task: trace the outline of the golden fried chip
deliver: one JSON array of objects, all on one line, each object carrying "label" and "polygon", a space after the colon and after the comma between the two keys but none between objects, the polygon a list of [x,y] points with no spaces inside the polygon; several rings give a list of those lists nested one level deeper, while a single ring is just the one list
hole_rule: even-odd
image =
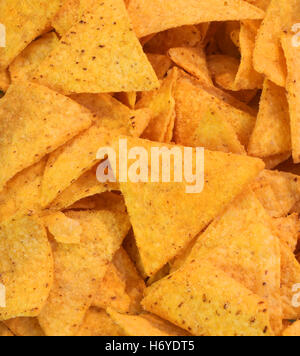
[{"label": "golden fried chip", "polygon": [[55,277],[54,284],[46,304],[38,318],[42,328],[48,336],[70,336],[75,335],[83,321],[85,314],[91,305],[94,297],[105,274],[107,267],[113,256],[120,246],[130,227],[127,215],[122,213],[107,211],[86,211],[76,212],[68,211],[66,216],[79,222],[83,231],[81,237],[81,244],[77,245],[59,244],[53,246]]},{"label": "golden fried chip", "polygon": [[141,277],[138,273],[129,257],[124,249],[122,247],[116,254],[105,275],[98,292],[95,296],[93,303],[94,306],[105,309],[109,307],[113,308],[113,309],[122,313],[128,313],[137,314],[142,311],[140,303],[143,297],[143,293],[145,288],[145,284]]},{"label": "golden fried chip", "polygon": [[168,56],[166,55],[152,54],[148,53],[150,54],[147,54],[148,59],[156,73],[158,79],[162,79],[165,78],[166,75],[169,70],[172,66],[172,62]]},{"label": "golden fried chip", "polygon": [[262,96],[260,102],[260,107],[255,127],[250,139],[248,150],[248,154],[258,157],[268,157],[283,154],[291,151],[291,137],[290,126],[289,109],[285,90],[268,80],[265,80]]},{"label": "golden fried chip", "polygon": [[54,17],[51,22],[51,24],[56,31],[60,36],[62,36],[80,19],[81,11],[81,6],[84,1],[78,0],[65,0],[64,4],[62,5],[60,9]]},{"label": "golden fried chip", "polygon": [[259,296],[267,302],[269,307],[270,321],[272,328],[277,336],[282,331],[282,311],[280,297],[280,246],[278,238],[272,230],[271,219],[252,191],[246,191],[233,202],[221,217],[216,219],[199,238],[187,260],[187,264],[194,260],[196,263],[201,264],[203,260],[207,260],[218,269],[227,273],[228,275]]},{"label": "golden fried chip", "polygon": [[43,307],[49,295],[51,289],[53,278],[53,262],[51,250],[47,237],[46,232],[40,221],[36,217],[20,216],[15,217],[0,224],[0,249],[1,253],[0,266],[0,282],[6,287],[6,307],[0,307],[0,320],[6,320],[17,317],[26,316],[33,317],[38,315]]},{"label": "golden fried chip", "polygon": [[102,93],[153,90],[159,85],[155,74],[143,51],[139,42],[132,30],[123,0],[105,0],[101,2],[97,0],[85,0],[84,9],[80,20],[65,34],[57,47],[41,65],[35,75],[35,79],[40,83],[67,94],[76,93]]},{"label": "golden fried chip", "polygon": [[186,331],[181,329],[174,325],[154,315],[148,314],[143,314],[134,316],[121,314],[117,312],[110,307],[107,311],[110,316],[115,323],[120,327],[126,336],[165,336],[186,336],[190,335]]},{"label": "golden fried chip", "polygon": [[67,217],[64,213],[60,212],[55,212],[57,213],[52,213],[43,217],[43,221],[45,226],[58,243],[67,244],[79,244],[81,240],[82,228],[79,222],[73,219]]},{"label": "golden fried chip", "polygon": [[10,74],[13,81],[18,80],[30,80],[34,71],[38,68],[40,64],[51,52],[59,43],[57,36],[53,31],[44,35],[35,41],[30,44],[19,56],[13,61],[9,67]]},{"label": "golden fried chip", "polygon": [[37,318],[32,318],[26,317],[28,318],[18,318],[12,319],[5,321],[5,325],[14,333],[14,335],[21,337],[41,337],[45,336],[43,331],[40,326],[38,321]]},{"label": "golden fried chip", "polygon": [[231,278],[223,272],[217,269],[207,262],[195,263],[187,265],[173,274],[158,282],[153,285],[146,290],[146,296],[143,301],[143,305],[146,310],[159,316],[167,320],[197,336],[268,336],[273,334],[269,321],[268,307],[264,300],[253,293]]},{"label": "golden fried chip", "polygon": [[278,218],[273,218],[272,224],[273,226],[274,232],[279,238],[282,244],[285,244],[293,252],[295,251],[297,246],[299,235],[300,228],[300,224],[299,215],[295,213],[286,217]]},{"label": "golden fried chip", "polygon": [[0,23],[4,25],[6,29],[6,47],[0,48],[0,69],[6,69],[11,62],[22,52],[24,48],[32,42],[36,38],[49,28],[51,20],[58,10],[63,1],[64,0],[25,0],[20,2],[19,0],[2,0],[0,4]]},{"label": "golden fried chip", "polygon": [[[213,219],[242,191],[244,187],[254,179],[263,168],[263,163],[259,160],[248,157],[215,152],[205,150],[205,183],[203,193],[191,194],[186,193],[186,181],[179,183],[172,181],[168,183],[151,183],[151,178],[148,183],[134,183],[130,181],[126,183],[120,183],[120,188],[124,196],[134,231],[142,262],[148,276],[152,276],[170,260],[174,257]],[[166,148],[170,149],[174,147],[144,140],[128,138],[128,151],[133,147],[143,147],[151,158],[151,148],[155,147],[159,149]],[[170,164],[172,178],[174,175],[174,163]],[[149,173],[152,165],[149,163]]]},{"label": "golden fried chip", "polygon": [[0,155],[6,159],[1,161],[0,166],[0,190],[2,190],[5,184],[9,180],[22,170],[36,163],[47,154],[53,151],[79,133],[90,126],[92,121],[92,114],[86,109],[80,106],[70,99],[39,85],[27,82],[15,82],[9,89],[4,98],[1,99],[0,106]]},{"label": "golden fried chip", "polygon": [[143,0],[131,0],[129,4],[128,11],[132,21],[136,33],[138,37],[143,37],[155,33],[163,31],[168,29],[185,25],[192,25],[205,22],[218,21],[228,21],[248,19],[262,19],[264,16],[264,12],[257,8],[241,0],[229,0],[225,2],[222,0],[213,0],[209,2],[202,0],[174,0],[171,2],[163,2],[159,0],[152,0],[150,3]]}]

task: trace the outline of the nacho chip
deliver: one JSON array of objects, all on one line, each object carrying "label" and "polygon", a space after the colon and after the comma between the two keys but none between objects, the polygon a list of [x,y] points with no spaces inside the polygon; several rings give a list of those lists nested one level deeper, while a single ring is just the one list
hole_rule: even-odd
[{"label": "nacho chip", "polygon": [[54,32],[49,32],[51,33],[46,34],[30,44],[11,64],[9,67],[10,74],[13,81],[18,80],[30,80],[35,70],[39,67],[40,63],[44,60],[59,43],[57,36]]},{"label": "nacho chip", "polygon": [[100,3],[96,0],[85,0],[85,8],[79,21],[65,34],[57,47],[40,66],[34,78],[40,83],[67,94],[76,93],[107,93],[112,92],[153,90],[159,85],[155,74],[145,55],[139,42],[132,30],[123,0],[106,0]]},{"label": "nacho chip", "polygon": [[178,73],[176,67],[169,72],[167,77],[162,83],[160,88],[156,91],[150,93],[146,93],[142,98],[137,104],[136,108],[149,108],[152,112],[153,117],[150,122],[143,134],[142,137],[154,141],[160,142],[164,142],[169,126],[171,126],[171,131],[173,132],[175,117],[175,102],[173,94],[177,79]]},{"label": "nacho chip", "polygon": [[[244,187],[256,177],[263,166],[261,161],[244,156],[232,155],[219,152],[213,152],[205,150],[205,186],[201,194],[186,194],[186,182],[178,183],[151,183],[151,178],[149,183],[120,183],[120,188],[124,196],[129,213],[143,265],[148,276],[152,276],[170,260],[174,257],[204,228],[215,218],[234,197],[242,191]],[[150,156],[151,147],[172,149],[173,146],[164,145],[143,140],[138,140],[128,138],[128,150],[133,147],[144,147]],[[171,168],[171,178],[175,170],[173,162]]]},{"label": "nacho chip", "polygon": [[0,267],[0,281],[6,288],[6,308],[0,308],[0,320],[6,320],[17,317],[26,316],[33,317],[38,315],[43,307],[47,299],[52,286],[53,274],[53,263],[51,250],[44,227],[36,217],[16,216],[0,225],[0,248],[1,252]]},{"label": "nacho chip", "polygon": [[143,314],[135,316],[121,314],[117,312],[110,307],[107,311],[110,316],[115,323],[120,327],[126,336],[145,336],[149,337],[154,336],[158,337],[167,336],[186,336],[190,335],[186,331],[179,328],[166,321],[161,319],[155,315],[147,314]]},{"label": "nacho chip", "polygon": [[194,48],[186,47],[178,47],[172,48],[167,52],[174,63],[175,62],[178,66],[182,68],[192,75],[199,79],[199,80],[207,85],[211,85],[213,84],[207,67],[206,58],[205,54],[203,49],[199,47]]},{"label": "nacho chip", "polygon": [[2,0],[0,6],[0,23],[5,25],[6,29],[6,47],[0,49],[0,69],[6,69],[11,62],[22,52],[24,48],[32,42],[36,38],[42,34],[46,29],[50,27],[50,22],[53,16],[55,15],[63,1],[61,0],[54,0],[50,1],[46,0],[26,0],[21,2],[18,0]]},{"label": "nacho chip", "polygon": [[282,336],[287,337],[295,337],[300,336],[300,321],[298,321],[294,323],[286,329],[284,331]]},{"label": "nacho chip", "polygon": [[184,1],[178,0],[174,0],[171,2],[162,2],[159,0],[153,0],[150,2],[145,2],[142,0],[131,0],[129,4],[128,11],[132,21],[136,33],[138,37],[143,37],[155,33],[163,31],[168,29],[185,25],[192,25],[205,22],[218,21],[228,21],[248,19],[262,19],[264,16],[264,12],[257,8],[241,0],[231,0],[227,1],[215,0],[213,4],[209,4],[204,0],[188,0]]},{"label": "nacho chip", "polygon": [[98,292],[95,296],[93,303],[94,306],[105,309],[110,307],[119,312],[126,313],[137,314],[141,312],[141,307],[140,303],[143,297],[143,293],[145,288],[145,284],[135,268],[132,262],[124,249],[122,247],[116,254],[105,275]]},{"label": "nacho chip", "polygon": [[46,163],[46,158],[37,163],[37,164],[26,169],[18,174],[12,179],[7,184],[3,191],[0,194],[0,220],[2,221],[16,214],[32,215],[39,212],[41,209],[40,201],[41,195],[41,187],[42,179]]},{"label": "nacho chip", "polygon": [[[241,111],[226,103],[207,91],[196,83],[191,81],[187,78],[179,78],[177,82],[175,95],[177,116],[176,120],[174,137],[176,142],[184,142],[185,135],[192,135],[197,129],[199,125],[199,118],[211,113],[220,120],[226,120],[228,124],[232,126],[238,138],[242,144],[247,144],[255,124],[255,117],[245,112]],[[187,101],[187,94],[191,100]]]},{"label": "nacho chip", "polygon": [[186,262],[187,264],[194,260],[196,263],[201,264],[203,260],[207,260],[218,269],[227,273],[228,275],[259,296],[267,302],[269,307],[270,321],[272,327],[275,333],[279,335],[282,329],[282,312],[280,298],[280,248],[279,239],[272,230],[271,219],[252,191],[246,191],[233,202],[221,217],[216,219],[199,238]]},{"label": "nacho chip", "polygon": [[127,215],[123,213],[119,213],[108,211],[88,211],[74,212],[68,211],[66,216],[79,222],[83,230],[81,237],[81,245],[56,244],[53,249],[55,272],[55,277],[54,284],[46,304],[38,318],[42,328],[48,336],[70,336],[75,335],[83,321],[85,314],[89,308],[107,269],[108,263],[112,260],[113,256],[120,246],[130,227]]},{"label": "nacho chip", "polygon": [[151,54],[147,54],[148,59],[156,73],[156,74],[159,80],[165,78],[166,75],[169,70],[172,66],[172,62],[168,56],[167,55]]},{"label": "nacho chip", "polygon": [[75,103],[71,100],[48,89],[39,85],[27,82],[19,82],[10,86],[9,90],[1,101],[0,106],[0,155],[6,159],[0,162],[0,190],[2,190],[5,184],[9,180],[22,170],[36,163],[42,158],[91,125],[92,115],[89,111]]},{"label": "nacho chip", "polygon": [[254,67],[257,72],[262,73],[270,80],[279,86],[285,87],[286,79],[286,67],[284,55],[280,42],[280,38],[282,29],[282,23],[280,13],[280,1],[276,0],[272,0],[267,10],[264,20],[260,29],[259,29],[255,45],[254,54]]},{"label": "nacho chip", "polygon": [[202,264],[194,263],[190,264],[155,284],[147,289],[143,305],[146,310],[159,316],[167,320],[197,336],[235,336],[239,335],[248,336],[257,336],[272,335],[271,327],[269,323],[268,307],[264,301],[223,272],[218,270],[207,262],[200,263]]},{"label": "nacho chip", "polygon": [[63,36],[76,22],[80,20],[81,8],[81,6],[83,2],[80,0],[66,0],[52,20],[51,24],[56,31],[60,36]]},{"label": "nacho chip", "polygon": [[[290,248],[285,245],[281,244],[281,297],[283,309],[283,315],[284,319],[292,320],[296,320],[300,318],[300,308],[296,307],[293,302],[299,291],[299,289],[294,289],[300,282],[300,265],[295,256],[291,251]],[[296,302],[299,303],[299,298],[297,298]]]},{"label": "nacho chip", "polygon": [[43,331],[40,326],[38,321],[37,318],[32,318],[26,317],[28,318],[18,318],[12,319],[5,321],[5,325],[14,333],[14,335],[21,337],[40,337],[45,336]]},{"label": "nacho chip", "polygon": [[11,337],[15,335],[6,327],[4,323],[0,323],[0,337]]},{"label": "nacho chip", "polygon": [[249,142],[248,151],[249,154],[257,157],[266,157],[283,154],[291,151],[291,139],[290,126],[289,109],[285,90],[268,80],[265,80],[262,96],[260,102],[260,108],[255,127]]},{"label": "nacho chip", "polygon": [[299,215],[295,213],[286,217],[280,218],[274,218],[272,222],[274,232],[279,238],[282,244],[285,244],[293,252],[295,251],[297,246],[299,235],[300,228],[300,224]]},{"label": "nacho chip", "polygon": [[[5,69],[6,70],[1,70],[0,68],[0,91],[6,92],[9,86],[11,81],[10,79],[9,72]],[[1,99],[1,94],[0,97]]]},{"label": "nacho chip", "polygon": [[84,320],[77,333],[76,336],[87,337],[98,336],[124,336],[122,329],[118,325],[114,323],[110,316],[103,310],[95,308],[90,308],[87,312],[85,316]]},{"label": "nacho chip", "polygon": [[43,217],[43,221],[45,226],[58,243],[67,244],[79,244],[81,240],[82,230],[80,223],[78,221],[68,218],[64,213],[60,212],[55,212],[57,213],[52,213]]}]

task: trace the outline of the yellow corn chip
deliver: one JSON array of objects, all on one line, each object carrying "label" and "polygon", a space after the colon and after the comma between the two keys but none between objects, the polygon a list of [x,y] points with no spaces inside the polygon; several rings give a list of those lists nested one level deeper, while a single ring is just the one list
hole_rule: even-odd
[{"label": "yellow corn chip", "polygon": [[44,336],[44,333],[39,324],[37,318],[32,318],[26,317],[28,318],[18,318],[12,319],[5,321],[5,325],[14,333],[14,335],[21,337],[40,337]]},{"label": "yellow corn chip", "polygon": [[248,151],[249,154],[257,157],[266,157],[283,154],[291,151],[291,138],[290,127],[289,110],[285,90],[268,80],[265,80],[262,96],[260,102],[260,108],[255,127],[249,142]]},{"label": "yellow corn chip", "polygon": [[194,48],[188,47],[178,47],[176,48],[171,48],[168,53],[173,62],[174,62],[179,66],[194,76],[207,85],[211,85],[213,84],[207,67],[206,58],[205,54],[203,49],[199,47]]},{"label": "yellow corn chip", "polygon": [[52,286],[53,274],[53,263],[51,250],[45,230],[38,219],[34,217],[16,216],[0,225],[0,249],[1,253],[0,266],[0,282],[6,287],[6,307],[0,307],[0,320],[6,320],[17,317],[26,316],[34,317],[39,314],[47,299]]},{"label": "yellow corn chip", "polygon": [[139,42],[132,30],[123,0],[105,0],[100,3],[96,0],[85,0],[85,9],[79,21],[63,36],[61,42],[51,54],[41,65],[35,76],[40,83],[53,88],[66,94],[77,93],[102,93],[153,90],[159,85],[155,74],[145,55]]},{"label": "yellow corn chip", "polygon": [[48,300],[39,317],[39,321],[47,336],[70,336],[75,335],[83,321],[85,314],[92,303],[93,298],[106,271],[108,264],[112,259],[114,254],[119,248],[130,227],[127,215],[123,213],[105,211],[91,212],[93,211],[71,212],[66,213],[67,217],[77,220],[81,225],[83,231],[81,237],[81,244],[77,245],[58,244],[54,246],[53,252],[54,256],[55,276],[54,285],[52,289]]},{"label": "yellow corn chip", "polygon": [[[201,194],[186,194],[186,183],[136,183],[128,182],[119,184],[125,199],[141,257],[146,273],[150,276],[154,274],[181,251],[216,215],[242,191],[245,186],[255,178],[263,167],[262,161],[243,156],[233,155],[218,152],[213,152],[205,150],[205,186]],[[146,149],[150,157],[151,148],[155,147],[172,149],[172,146],[164,145],[143,140],[138,140],[128,138],[128,150],[133,147],[142,147]],[[171,165],[171,177],[173,177],[174,165]]]},{"label": "yellow corn chip", "polygon": [[80,223],[78,221],[68,218],[64,213],[60,212],[52,213],[50,215],[46,215],[43,219],[44,225],[53,236],[58,243],[69,244],[79,244],[81,240],[82,230]]},{"label": "yellow corn chip", "polygon": [[6,69],[11,62],[22,52],[24,48],[45,31],[50,26],[50,22],[53,16],[55,15],[63,1],[64,0],[25,0],[21,2],[18,0],[2,0],[0,4],[0,23],[4,25],[6,29],[6,47],[0,48],[0,69]]},{"label": "yellow corn chip", "polygon": [[5,326],[5,324],[0,322],[0,337],[11,337],[15,335]]},{"label": "yellow corn chip", "polygon": [[115,323],[120,327],[126,336],[165,336],[188,336],[189,334],[185,331],[158,317],[150,314],[142,314],[137,316],[120,314],[111,308],[110,307],[107,311],[110,316]]},{"label": "yellow corn chip", "polygon": [[285,337],[295,337],[300,336],[300,321],[294,322],[291,326],[284,330],[283,335]]},{"label": "yellow corn chip", "polygon": [[0,155],[6,159],[0,162],[0,190],[2,190],[6,182],[22,170],[34,164],[46,155],[54,150],[91,125],[92,115],[89,111],[75,103],[70,99],[39,85],[27,82],[18,82],[10,86],[5,96],[0,103]]},{"label": "yellow corn chip", "polygon": [[286,217],[278,218],[274,218],[272,223],[273,225],[274,232],[279,238],[282,244],[285,244],[293,253],[296,249],[297,245],[299,236],[300,226],[299,215],[295,213]]},{"label": "yellow corn chip", "polygon": [[172,66],[172,62],[168,56],[167,55],[151,54],[147,54],[148,59],[156,73],[158,79],[163,79],[166,75],[169,70]]},{"label": "yellow corn chip", "polygon": [[201,263],[193,263],[188,265],[162,280],[147,289],[143,305],[146,310],[159,316],[167,320],[197,336],[267,336],[272,335],[272,331],[269,321],[269,317],[267,304],[260,298],[224,273],[215,268],[207,262]]},{"label": "yellow corn chip", "polygon": [[46,34],[37,40],[33,42],[13,61],[9,67],[10,74],[13,81],[16,80],[30,80],[34,71],[38,68],[40,64],[51,52],[54,48],[58,45],[59,41],[55,33],[51,31],[51,33]]},{"label": "yellow corn chip", "polygon": [[84,320],[79,330],[76,335],[77,336],[85,337],[98,336],[124,336],[122,329],[117,325],[113,321],[109,315],[107,314],[105,310],[101,310],[96,308],[90,308],[87,312],[85,316]]},{"label": "yellow corn chip", "polygon": [[64,4],[62,5],[60,9],[54,17],[51,22],[51,24],[56,31],[60,36],[62,36],[80,19],[81,11],[81,6],[84,1],[78,0],[65,0]]},{"label": "yellow corn chip", "polygon": [[220,218],[216,219],[199,238],[186,262],[189,263],[193,260],[200,264],[203,260],[207,260],[218,269],[222,270],[251,291],[267,301],[269,308],[271,326],[276,334],[279,335],[282,329],[282,312],[280,298],[280,246],[278,237],[272,231],[271,219],[252,191],[249,191],[239,196]]},{"label": "yellow corn chip", "polygon": [[260,29],[259,29],[255,45],[254,54],[254,67],[257,72],[262,73],[270,80],[279,86],[285,87],[286,79],[286,67],[284,55],[280,43],[280,39],[282,28],[282,23],[280,13],[280,0],[272,0],[267,10],[264,20]]},{"label": "yellow corn chip", "polygon": [[228,21],[248,19],[262,19],[264,16],[264,12],[257,8],[241,0],[230,0],[225,2],[222,0],[213,0],[213,3],[202,0],[187,0],[183,2],[182,0],[174,0],[171,2],[163,2],[159,0],[153,0],[150,2],[145,2],[142,0],[131,0],[128,9],[135,31],[138,37],[142,37],[176,27],[214,21]]}]

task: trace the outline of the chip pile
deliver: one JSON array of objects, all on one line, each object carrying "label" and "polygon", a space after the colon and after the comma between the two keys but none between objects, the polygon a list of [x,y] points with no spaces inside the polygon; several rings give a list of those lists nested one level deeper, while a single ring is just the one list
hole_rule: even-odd
[{"label": "chip pile", "polygon": [[[0,23],[5,30],[5,46],[0,49],[0,336],[300,336],[300,6],[298,0],[42,0],[0,0]],[[149,157],[154,149],[204,149],[204,186],[202,192],[186,193],[187,181],[124,181],[116,174],[116,181],[101,183],[97,178],[98,167],[104,161],[97,153],[102,146],[117,150],[120,140],[127,139],[128,150],[140,147]],[[175,162],[170,163],[170,175],[176,176]],[[147,172],[155,165],[149,160]],[[131,155],[128,163],[137,162]]]}]

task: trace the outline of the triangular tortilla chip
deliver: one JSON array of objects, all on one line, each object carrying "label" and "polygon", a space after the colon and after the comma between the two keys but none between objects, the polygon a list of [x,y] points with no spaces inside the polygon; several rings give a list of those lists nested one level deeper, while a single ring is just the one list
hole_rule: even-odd
[{"label": "triangular tortilla chip", "polygon": [[71,212],[66,213],[67,217],[77,220],[81,225],[83,231],[80,245],[55,244],[53,248],[55,276],[54,285],[52,289],[48,300],[39,317],[39,321],[47,336],[70,336],[75,335],[80,326],[97,290],[106,271],[108,264],[112,259],[114,254],[120,247],[124,238],[128,232],[130,225],[126,214],[108,211],[103,211]]},{"label": "triangular tortilla chip", "polygon": [[169,70],[172,66],[173,65],[171,59],[166,55],[154,54],[148,53],[150,54],[147,54],[148,59],[156,73],[158,79],[163,79]]},{"label": "triangular tortilla chip", "polygon": [[274,331],[278,336],[282,328],[282,312],[280,298],[280,246],[278,237],[272,231],[271,219],[252,191],[245,192],[234,201],[221,217],[216,219],[199,238],[192,251],[186,263],[190,263],[194,259],[197,263],[201,264],[203,260],[207,260],[217,268],[225,272],[244,286],[268,302],[270,318],[271,325]]},{"label": "triangular tortilla chip", "polygon": [[150,287],[146,291],[146,296],[143,301],[143,305],[146,310],[159,316],[167,320],[197,336],[267,336],[272,335],[272,331],[269,321],[268,307],[264,300],[253,293],[231,278],[223,272],[217,269],[207,262],[199,263],[195,262],[188,265]]},{"label": "triangular tortilla chip", "polygon": [[77,93],[98,93],[138,91],[152,90],[158,86],[157,78],[137,38],[132,30],[123,0],[104,0],[100,2],[96,0],[85,0],[85,9],[80,20],[65,34],[57,47],[41,65],[34,77],[41,83],[66,94]]},{"label": "triangular tortilla chip", "polygon": [[154,315],[148,314],[143,314],[134,316],[121,314],[117,312],[110,307],[107,311],[110,316],[115,323],[121,328],[126,336],[145,336],[149,337],[154,336],[158,337],[167,336],[187,336],[189,335],[185,330],[181,329],[174,325]]},{"label": "triangular tortilla chip", "polygon": [[230,0],[225,2],[222,0],[214,0],[213,4],[204,0],[177,0],[169,1],[151,0],[150,2],[142,0],[131,0],[128,9],[134,28],[138,37],[142,37],[176,27],[187,25],[200,24],[198,23],[217,21],[228,21],[248,19],[261,19],[265,16],[263,11],[241,0]]},{"label": "triangular tortilla chip", "polygon": [[0,49],[0,68],[6,69],[11,62],[22,52],[22,50],[47,29],[50,28],[50,21],[59,9],[60,6],[63,2],[63,0],[32,0],[28,1],[10,0],[1,0],[0,7],[0,23],[4,25],[6,29],[6,47]]},{"label": "triangular tortilla chip", "polygon": [[[146,273],[150,276],[154,274],[183,249],[190,241],[218,215],[225,206],[229,203],[242,191],[245,186],[255,178],[263,167],[262,161],[244,156],[232,155],[219,152],[212,152],[205,150],[205,183],[203,192],[198,194],[186,194],[186,182],[178,183],[173,182],[169,183],[120,183],[120,187],[125,199],[141,257]],[[137,140],[128,138],[128,150],[133,147],[143,147],[148,153],[148,157],[151,157],[151,147],[172,149],[177,147],[150,142],[145,140]],[[174,163],[170,171],[174,173]]]},{"label": "triangular tortilla chip", "polygon": [[14,333],[14,335],[21,337],[41,337],[45,336],[43,331],[40,326],[38,321],[37,318],[32,318],[26,317],[28,318],[18,318],[12,319],[5,321],[5,325]]},{"label": "triangular tortilla chip", "polygon": [[90,112],[73,101],[45,87],[35,84],[27,82],[15,82],[9,89],[5,96],[0,103],[0,156],[6,158],[0,162],[0,190],[2,190],[6,182],[24,169],[36,163],[47,154],[52,152],[76,135],[90,126],[92,122],[93,116]]},{"label": "triangular tortilla chip", "polygon": [[282,23],[280,13],[280,0],[272,0],[267,10],[266,15],[257,36],[254,52],[254,67],[257,72],[262,73],[273,82],[279,86],[285,87],[286,79],[286,67],[284,55],[280,42],[280,39],[282,31]]},{"label": "triangular tortilla chip", "polygon": [[289,109],[285,89],[277,86],[277,85],[266,79],[264,85],[262,96],[260,102],[260,107],[255,127],[250,139],[248,150],[248,154],[258,157],[267,157],[286,153],[291,151],[291,139],[290,126]]},{"label": "triangular tortilla chip", "polygon": [[45,304],[52,286],[53,278],[53,259],[50,245],[48,241],[46,231],[39,219],[35,217],[21,216],[16,216],[0,224],[0,249],[1,253],[0,266],[0,283],[6,287],[6,308],[0,307],[0,320],[6,320],[17,317],[34,317],[38,315]]}]

